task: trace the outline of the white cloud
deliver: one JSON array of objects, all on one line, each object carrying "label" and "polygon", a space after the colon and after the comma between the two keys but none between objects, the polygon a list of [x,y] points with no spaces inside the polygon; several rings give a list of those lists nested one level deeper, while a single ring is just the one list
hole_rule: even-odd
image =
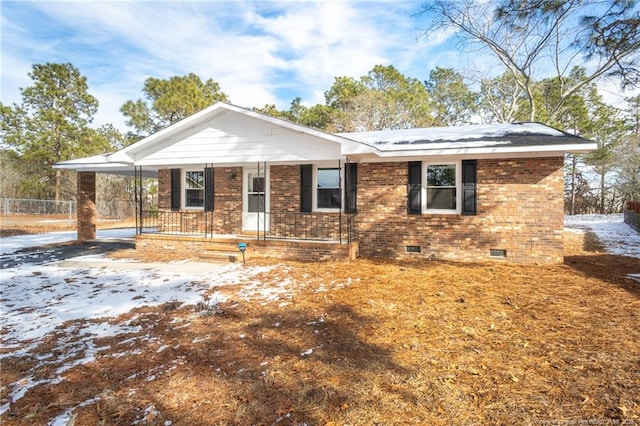
[{"label": "white cloud", "polygon": [[142,1],[48,2],[43,0],[23,3],[13,2],[0,3],[2,10],[2,101],[20,101],[18,88],[31,84],[27,75],[33,63],[70,62],[87,78],[91,93],[100,100],[100,109],[95,121],[97,125],[111,122],[122,128],[125,122],[118,109],[126,100],[141,98],[144,80],[149,77],[167,78],[192,72],[203,78],[216,80],[233,103],[248,107],[273,103],[279,108],[287,108],[294,97],[301,97],[305,106],[324,102],[324,93],[338,76],[360,77],[378,64],[393,65],[406,76],[426,80],[434,66],[477,69],[486,74],[488,61],[446,46],[453,33],[442,32],[420,39],[420,18],[412,15],[420,7],[416,2],[370,1],[309,1],[305,2],[217,1],[150,2]]},{"label": "white cloud", "polygon": [[[26,28],[27,36],[8,44],[9,51],[31,52],[15,69],[17,74],[29,72],[24,64],[49,61],[71,62],[88,78],[91,92],[101,100],[100,117],[111,118],[118,125],[119,108],[125,100],[139,98],[144,80],[151,76],[162,78],[194,72],[204,78],[213,78],[230,97],[232,102],[245,106],[260,106],[272,102],[285,109],[293,98],[300,95],[306,103],[323,102],[322,93],[330,87],[336,75],[361,76],[378,63],[393,64],[393,59],[384,52],[398,42],[393,38],[404,37],[400,51],[415,48],[406,30],[411,25],[409,15],[389,13],[392,3],[306,2],[281,3],[235,2],[111,2],[70,3],[32,2],[27,5],[33,14],[46,18],[53,38],[47,39],[39,28]],[[18,64],[21,58],[17,55],[11,64]],[[399,11],[407,6],[393,4]],[[13,81],[7,81],[7,86],[14,86]],[[28,25],[27,21],[15,25]]]}]

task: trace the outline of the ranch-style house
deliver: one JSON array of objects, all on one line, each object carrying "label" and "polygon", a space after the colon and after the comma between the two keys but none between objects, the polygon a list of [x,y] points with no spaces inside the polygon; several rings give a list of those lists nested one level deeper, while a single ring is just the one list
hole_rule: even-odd
[{"label": "ranch-style house", "polygon": [[[564,162],[565,153],[585,153],[597,148],[594,142],[538,123],[495,124],[333,134],[299,125],[226,103],[218,103],[117,152],[58,163],[54,166],[78,171],[78,240],[95,239],[95,177],[97,172],[158,178],[158,205],[148,209],[140,202],[136,215],[136,250],[155,252],[166,251],[200,257],[238,258],[238,243],[246,244],[246,257],[269,257],[304,260],[345,259],[357,257],[400,259],[424,258],[463,261],[503,261],[524,264],[554,264],[563,262]],[[145,188],[138,184],[138,199],[143,200]]]}]

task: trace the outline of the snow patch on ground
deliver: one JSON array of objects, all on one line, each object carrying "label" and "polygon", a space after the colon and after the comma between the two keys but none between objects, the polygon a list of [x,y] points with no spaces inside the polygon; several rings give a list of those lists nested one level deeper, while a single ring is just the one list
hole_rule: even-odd
[{"label": "snow patch on ground", "polygon": [[[203,301],[203,294],[207,291],[207,305],[214,307],[228,297],[210,289],[239,284],[249,289],[242,296],[246,299],[260,298],[267,303],[283,298],[290,299],[293,291],[292,283],[263,283],[257,277],[276,266],[246,266],[238,264],[201,264],[166,268],[164,264],[144,269],[135,264],[110,259],[103,255],[78,256],[66,262],[53,262],[45,264],[25,264],[0,270],[0,302],[2,309],[0,320],[2,351],[0,361],[12,358],[26,358],[36,360],[34,367],[28,369],[20,379],[12,383],[3,383],[9,390],[9,396],[0,407],[0,415],[6,412],[12,403],[22,398],[28,390],[37,386],[60,383],[69,369],[95,361],[98,353],[104,349],[95,343],[96,339],[119,336],[123,351],[115,352],[111,356],[131,356],[137,353],[130,348],[137,342],[147,340],[138,324],[142,320],[138,317],[118,324],[113,318],[144,306],[156,306],[169,303],[196,305]],[[33,235],[27,240],[14,245],[17,249],[60,241],[62,232],[54,235],[42,234],[39,240]],[[42,356],[38,350],[45,341],[56,344],[48,352],[53,356]],[[51,420],[50,424],[60,424],[71,417],[72,409]],[[53,367],[52,373],[45,377],[38,373],[46,367]],[[112,233],[112,238],[121,238],[122,233]],[[80,266],[64,267],[63,263],[71,263]]]},{"label": "snow patch on ground", "polygon": [[[37,234],[22,235],[10,237],[0,238],[0,254],[12,253],[20,249],[31,247],[36,247],[51,244],[56,244],[74,241],[77,239],[77,231],[63,231],[61,232],[56,232]],[[120,229],[114,229],[98,230],[96,234],[97,238],[106,240],[113,239],[134,238],[136,232],[135,228],[122,228]]]},{"label": "snow patch on ground", "polygon": [[[288,278],[275,282],[267,282],[259,277],[274,268],[282,269],[282,265],[264,266],[246,266],[239,264],[212,264],[204,268],[196,268],[191,264],[141,267],[128,261],[110,259],[103,255],[92,255],[43,264],[24,264],[0,270],[0,305],[2,309],[0,320],[2,351],[0,362],[12,357],[36,360],[35,366],[26,370],[22,378],[12,383],[2,383],[10,390],[8,399],[0,407],[0,416],[33,387],[60,383],[69,369],[95,361],[100,351],[110,349],[110,356],[134,356],[141,353],[135,343],[152,341],[140,324],[146,324],[147,319],[141,314],[119,323],[115,318],[136,308],[169,303],[197,305],[203,303],[212,309],[227,298],[214,288],[230,285],[240,286],[235,296],[242,300],[258,300],[264,304],[274,303],[289,304],[299,284]],[[609,253],[640,258],[640,234],[624,223],[621,215],[580,215],[565,217],[565,228],[575,232],[593,231]],[[56,232],[0,239],[0,254],[7,255],[24,248],[76,240],[76,232]],[[97,396],[67,409],[48,423],[55,425],[67,424],[72,418],[74,409],[99,401]],[[97,238],[117,239],[134,237],[134,229],[100,230]],[[97,338],[118,336],[117,350],[101,347],[95,343]],[[322,292],[351,284],[328,282],[320,285],[315,291]],[[44,356],[38,349],[47,338],[56,344]],[[170,370],[147,371],[147,380],[152,380]],[[44,367],[55,367],[47,377],[37,374]],[[315,348],[309,348],[300,353],[301,357],[311,356]],[[168,348],[157,341],[158,354]],[[203,336],[197,343],[211,336]],[[189,325],[176,324],[175,328]]]},{"label": "snow patch on ground", "polygon": [[598,239],[603,245],[607,253],[616,255],[640,258],[640,234],[624,222],[624,218],[622,214],[610,215],[597,215],[581,215],[565,216],[565,228],[577,232],[591,231],[595,233]]}]

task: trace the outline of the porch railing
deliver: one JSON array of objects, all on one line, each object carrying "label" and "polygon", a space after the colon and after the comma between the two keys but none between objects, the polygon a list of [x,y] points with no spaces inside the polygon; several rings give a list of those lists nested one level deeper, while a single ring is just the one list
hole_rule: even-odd
[{"label": "porch railing", "polygon": [[[138,221],[138,234],[152,234],[208,236],[213,236],[217,221],[223,220],[223,214],[214,214],[214,212],[198,211],[142,211]],[[224,215],[226,217],[230,215]]]},{"label": "porch railing", "polygon": [[[258,239],[292,239],[316,241],[337,241],[341,243],[348,243],[354,240],[354,228],[355,214],[339,213],[330,213],[264,212],[259,214],[261,217],[257,229],[250,231]],[[211,237],[215,235],[239,233],[242,228],[242,213],[233,214],[229,212],[207,212],[201,211],[142,211],[138,221],[138,234],[189,235]]]},{"label": "porch railing", "polygon": [[316,213],[280,212],[269,212],[264,214],[267,218],[269,226],[267,230],[263,232],[263,237],[275,239],[294,239],[320,241],[329,241],[350,242],[354,240],[353,228],[355,215],[343,213]]}]

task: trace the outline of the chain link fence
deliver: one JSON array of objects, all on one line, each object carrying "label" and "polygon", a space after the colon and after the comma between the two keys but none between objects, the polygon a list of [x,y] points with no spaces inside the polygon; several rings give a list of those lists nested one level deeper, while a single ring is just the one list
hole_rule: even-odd
[{"label": "chain link fence", "polygon": [[[4,216],[18,216],[25,215],[65,217],[71,225],[75,220],[76,216],[76,202],[71,200],[62,201],[30,199],[2,198],[0,205],[0,213]],[[98,199],[96,202],[96,207],[99,219],[123,220],[135,217],[135,204],[133,201],[119,200],[102,200]]]}]

